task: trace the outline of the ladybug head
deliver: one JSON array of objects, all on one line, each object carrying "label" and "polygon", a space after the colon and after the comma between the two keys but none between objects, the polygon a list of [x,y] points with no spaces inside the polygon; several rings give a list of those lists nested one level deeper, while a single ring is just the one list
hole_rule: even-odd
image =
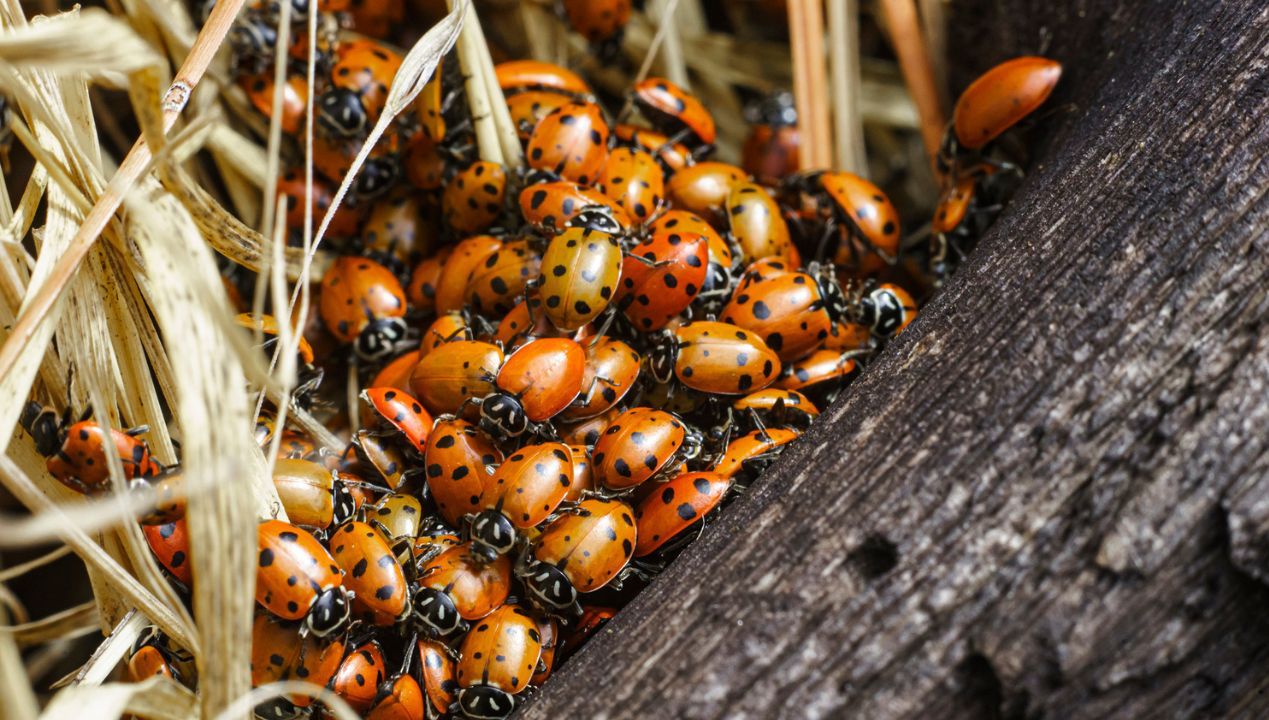
[{"label": "ladybug head", "polygon": [[290,720],[301,717],[302,711],[285,697],[278,697],[266,701],[256,706],[254,710],[254,716],[263,720]]},{"label": "ladybug head", "polygon": [[476,720],[501,720],[509,716],[515,707],[515,698],[507,692],[489,685],[479,684],[459,690],[458,699],[459,708],[464,716]]},{"label": "ladybug head", "polygon": [[662,384],[670,382],[674,376],[674,369],[678,351],[676,337],[671,332],[665,332],[660,340],[648,354],[648,368],[654,380]]},{"label": "ladybug head", "polygon": [[767,125],[773,127],[782,127],[793,126],[797,124],[797,111],[792,93],[787,90],[780,90],[746,106],[743,112],[745,119],[752,125]]},{"label": "ladybug head", "polygon": [[314,635],[318,637],[326,637],[337,633],[347,626],[351,611],[348,592],[342,585],[324,591],[318,596],[305,619],[305,627]]},{"label": "ladybug head", "polygon": [[20,418],[20,424],[31,435],[35,442],[37,450],[42,456],[49,457],[55,455],[61,447],[62,441],[60,434],[61,424],[57,415],[51,408],[47,408],[35,402],[29,402],[24,408]]},{"label": "ladybug head", "polygon": [[529,594],[545,608],[559,611],[571,609],[577,604],[578,594],[572,583],[561,569],[553,565],[535,561],[528,566],[522,577],[522,579]]},{"label": "ladybug head", "polygon": [[490,509],[477,514],[471,524],[471,537],[475,551],[485,556],[486,559],[492,561],[498,556],[507,554],[513,550],[518,536],[514,526],[500,511]]},{"label": "ladybug head", "polygon": [[332,486],[333,507],[332,526],[339,526],[354,518],[357,508],[356,501],[343,481],[336,479]]},{"label": "ladybug head", "polygon": [[679,451],[683,460],[686,461],[696,458],[701,452],[704,442],[704,435],[696,428],[689,425],[686,432],[683,443]]},{"label": "ladybug head", "polygon": [[554,182],[560,181],[559,175],[549,170],[537,169],[532,169],[524,176],[523,185],[526,187],[532,185]]},{"label": "ladybug head", "polygon": [[519,437],[528,431],[530,423],[520,402],[510,395],[503,393],[495,393],[485,398],[480,404],[480,425],[482,429],[496,437],[503,438]]},{"label": "ladybug head", "polygon": [[614,235],[621,234],[624,230],[621,224],[617,221],[609,207],[602,205],[587,205],[582,208],[580,212],[567,222],[567,226],[594,230]]},{"label": "ladybug head", "polygon": [[382,157],[367,160],[354,182],[354,192],[360,200],[371,200],[382,195],[395,185],[401,175],[400,167],[395,157]]},{"label": "ladybug head", "polygon": [[860,299],[859,308],[861,322],[872,330],[874,334],[883,337],[891,337],[901,328],[905,315],[905,310],[901,301],[894,292],[887,288],[882,287],[873,290]]},{"label": "ladybug head", "polygon": [[355,351],[359,358],[372,363],[384,360],[394,353],[405,340],[408,334],[408,326],[404,318],[398,317],[375,318],[360,333],[355,344]]},{"label": "ladybug head", "polygon": [[[308,0],[290,0],[291,10],[291,23],[299,22],[306,19],[309,8],[309,4]],[[275,24],[281,21],[281,3],[275,0],[272,2],[268,3],[268,11]]]},{"label": "ladybug head", "polygon": [[465,629],[466,624],[460,616],[450,595],[440,590],[426,587],[418,587],[414,593],[412,599],[412,615],[424,633],[434,637],[446,637],[460,632]]},{"label": "ladybug head", "polygon": [[835,267],[830,263],[819,264],[813,262],[808,267],[807,272],[815,278],[825,309],[832,320],[839,321],[847,317],[850,307],[846,294],[837,278]]},{"label": "ladybug head", "polygon": [[322,94],[318,101],[318,123],[322,129],[338,137],[355,137],[361,135],[367,131],[369,123],[368,115],[358,95],[347,88],[333,88]]},{"label": "ladybug head", "polygon": [[272,57],[277,40],[276,26],[257,9],[249,8],[232,25],[228,34],[228,40],[236,62],[245,63],[252,69],[264,65],[264,61]]}]

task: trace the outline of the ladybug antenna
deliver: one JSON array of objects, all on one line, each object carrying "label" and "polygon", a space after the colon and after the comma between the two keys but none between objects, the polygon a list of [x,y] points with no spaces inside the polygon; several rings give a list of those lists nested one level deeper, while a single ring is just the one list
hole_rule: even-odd
[{"label": "ladybug antenna", "polygon": [[593,336],[587,346],[593,348],[603,336],[604,337],[610,328],[616,316],[615,308],[610,305],[605,311],[605,317],[603,322],[597,333]]},{"label": "ladybug antenna", "polygon": [[405,647],[405,656],[400,670],[397,676],[404,676],[409,672],[412,661],[417,649],[418,632],[414,629]]}]

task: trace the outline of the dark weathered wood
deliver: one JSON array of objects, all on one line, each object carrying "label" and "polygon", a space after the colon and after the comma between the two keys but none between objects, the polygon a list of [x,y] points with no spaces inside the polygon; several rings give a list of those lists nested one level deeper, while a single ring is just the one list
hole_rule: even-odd
[{"label": "dark weathered wood", "polygon": [[1076,102],[1077,110],[1053,118],[1026,184],[966,267],[812,431],[568,665],[522,712],[525,718],[712,718],[716,717],[1039,718],[1269,717],[1269,451],[1269,197],[1269,11],[1257,2],[990,2],[960,3],[953,46],[973,60],[957,74],[963,80],[996,60],[1039,47],[1042,25],[1053,34],[1052,54],[1069,68],[1057,102]]}]

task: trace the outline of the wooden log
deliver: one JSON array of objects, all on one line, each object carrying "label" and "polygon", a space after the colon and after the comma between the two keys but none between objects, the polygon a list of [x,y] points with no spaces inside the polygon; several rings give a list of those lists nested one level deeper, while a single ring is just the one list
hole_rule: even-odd
[{"label": "wooden log", "polygon": [[1055,105],[1073,102],[1076,109],[1049,118],[1024,186],[963,269],[830,411],[664,573],[527,703],[521,717],[692,718],[744,717],[1051,718],[1269,717],[1269,451],[1269,80],[1269,15],[1260,4],[1209,0],[1175,3],[968,0],[955,6],[949,45],[960,62],[952,76],[958,87],[997,60],[1039,50],[1042,26],[1054,35],[1049,54],[1067,64]]}]

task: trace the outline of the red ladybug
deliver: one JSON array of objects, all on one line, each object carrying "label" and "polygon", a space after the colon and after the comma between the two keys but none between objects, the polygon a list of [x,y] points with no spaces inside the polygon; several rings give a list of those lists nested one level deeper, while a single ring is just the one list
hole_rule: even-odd
[{"label": "red ladybug", "polygon": [[785,177],[797,170],[800,144],[797,126],[797,114],[792,92],[782,91],[764,99],[756,105],[746,107],[746,117],[751,123],[750,133],[742,146],[741,155],[743,168],[764,184],[776,185]]},{"label": "red ladybug", "polygon": [[466,301],[468,307],[476,314],[492,318],[503,316],[511,310],[518,298],[522,297],[531,280],[539,275],[543,257],[535,242],[525,239],[511,240],[492,253],[470,273],[467,284]]},{"label": "red ladybug", "polygon": [[428,705],[428,718],[445,716],[456,701],[459,688],[456,677],[456,663],[452,649],[436,640],[420,639],[416,645],[420,656],[420,668],[419,672]]},{"label": "red ladybug", "polygon": [[[34,439],[37,451],[47,458],[46,466],[51,475],[68,487],[84,494],[97,494],[108,490],[110,476],[105,449],[107,445],[106,430],[90,419],[92,410],[87,408],[78,422],[71,423],[69,405],[60,420],[54,410],[32,402],[26,405],[20,418],[20,424]],[[139,426],[125,431],[110,429],[110,441],[121,464],[125,479],[157,477],[163,471],[163,467],[151,454],[147,445],[135,437],[148,432],[148,426]]]},{"label": "red ladybug", "polygon": [[430,493],[442,518],[451,525],[457,526],[466,515],[480,511],[480,498],[496,467],[501,463],[503,457],[491,438],[467,421],[451,417],[443,417],[435,424],[424,457],[425,474]]},{"label": "red ladybug", "polygon": [[689,429],[683,421],[672,413],[645,407],[635,407],[624,412],[612,421],[594,446],[593,456],[594,470],[597,483],[614,492],[624,492],[651,480],[671,475],[682,463],[695,457],[701,449],[700,433]]},{"label": "red ladybug", "polygon": [[448,637],[467,630],[468,622],[482,619],[504,604],[510,593],[512,565],[510,558],[501,555],[489,560],[476,551],[471,542],[446,549],[426,563],[420,570],[413,596],[414,617],[420,630],[430,637]]},{"label": "red ladybug", "polygon": [[364,134],[378,119],[386,103],[389,88],[403,59],[384,45],[370,39],[342,41],[338,46],[337,59],[330,73],[331,88],[322,94],[317,103],[318,123],[323,130],[339,137],[354,137]]},{"label": "red ladybug", "polygon": [[476,552],[490,558],[512,552],[521,531],[535,527],[547,519],[564,500],[573,481],[572,455],[565,443],[549,442],[524,446],[511,455],[497,468],[480,499],[481,511],[471,520],[471,535]]},{"label": "red ladybug", "polygon": [[609,305],[617,288],[623,266],[623,253],[616,237],[609,233],[589,228],[571,227],[554,237],[549,244],[542,260],[543,273],[537,284],[543,301],[543,312],[554,327],[568,331],[578,330],[599,316]]},{"label": "red ladybug", "polygon": [[544,117],[558,108],[574,101],[573,97],[564,93],[546,90],[526,90],[507,96],[507,107],[521,143],[527,143],[533,132]]},{"label": "red ladybug", "polygon": [[556,181],[531,184],[522,190],[519,197],[521,213],[525,221],[549,236],[563,230],[573,218],[585,209],[601,206],[607,209],[620,226],[629,227],[630,219],[625,210],[602,193],[570,181]]},{"label": "red ladybug", "polygon": [[165,677],[183,683],[182,676],[174,661],[168,656],[164,649],[150,640],[152,635],[143,634],[132,647],[126,660],[126,666],[129,678],[134,682],[142,682],[156,676]]},{"label": "red ladybug", "polygon": [[613,129],[613,135],[620,146],[640,149],[653,154],[668,173],[674,173],[688,166],[693,160],[693,153],[681,143],[673,142],[665,134],[650,129],[628,124],[618,124]]},{"label": "red ladybug", "polygon": [[586,360],[584,351],[575,341],[565,338],[541,338],[525,344],[507,357],[494,378],[496,392],[467,401],[479,407],[481,428],[499,437],[518,437],[530,431],[537,432],[542,424],[560,413],[580,395]]},{"label": "red ladybug", "polygon": [[[305,78],[299,75],[291,75],[286,78],[281,100],[279,126],[285,134],[294,135],[300,132],[305,118],[307,98],[307,84]],[[275,92],[274,77],[272,71],[254,75],[245,75],[238,78],[238,83],[247,94],[249,100],[256,109],[267,118],[272,116]]]},{"label": "red ladybug", "polygon": [[460,649],[457,679],[459,687],[458,704],[461,712],[469,718],[505,718],[515,707],[515,696],[526,689],[538,663],[542,647],[540,635],[535,618],[519,605],[511,604],[503,606],[486,618],[464,638]]},{"label": "red ladybug", "polygon": [[846,303],[830,267],[826,273],[819,273],[831,290],[825,291],[816,277],[802,272],[789,272],[749,281],[747,276],[720,315],[720,319],[758,334],[769,348],[777,353],[782,361],[796,361],[822,346],[828,337],[834,316],[829,309],[839,317],[845,314]]},{"label": "red ladybug", "polygon": [[411,273],[410,282],[406,291],[410,306],[420,313],[425,315],[435,312],[437,287],[446,261],[453,250],[453,246],[446,245],[440,248],[437,252],[421,261],[416,265]]},{"label": "red ladybug", "polygon": [[754,420],[754,425],[760,422],[763,426],[778,427],[787,427],[800,430],[806,429],[819,414],[819,410],[812,401],[800,392],[776,388],[768,388],[742,397],[733,402],[732,409],[743,416],[747,415]]},{"label": "red ladybug", "polygon": [[526,151],[528,165],[535,169],[548,171],[584,186],[594,183],[598,178],[608,158],[608,144],[609,128],[598,106],[592,103],[572,103],[558,108],[543,118],[531,135]]},{"label": "red ladybug", "polygon": [[578,97],[590,95],[590,88],[580,76],[562,67],[549,63],[531,60],[519,60],[500,63],[495,66],[495,75],[501,89],[508,94],[528,90],[550,90]]},{"label": "red ladybug", "polygon": [[410,595],[402,568],[382,535],[372,525],[351,520],[333,531],[328,544],[335,562],[344,573],[344,585],[353,596],[353,610],[376,626],[389,626],[407,618],[411,612]]},{"label": "red ladybug", "polygon": [[435,296],[435,309],[439,314],[463,310],[468,290],[468,281],[473,271],[483,263],[491,255],[503,247],[503,242],[497,238],[487,235],[477,235],[465,239],[453,246],[453,250],[445,263],[437,280]]},{"label": "red ladybug", "polygon": [[820,349],[802,359],[785,366],[779,378],[775,383],[775,387],[788,390],[804,391],[821,386],[839,387],[854,379],[859,374],[859,367],[855,359],[857,352]]},{"label": "red ladybug", "polygon": [[1031,56],[1023,56],[1003,62],[979,76],[959,97],[953,112],[951,127],[958,147],[968,150],[979,150],[1034,111],[1048,99],[1062,74],[1063,68],[1060,63],[1046,58]]},{"label": "red ladybug", "polygon": [[592,499],[582,501],[574,509],[551,522],[533,542],[517,564],[516,571],[531,599],[549,612],[576,615],[581,613],[577,595],[594,591],[615,582],[619,584],[622,573],[633,555],[637,532],[632,509],[625,503],[617,500]]},{"label": "red ladybug", "polygon": [[[297,245],[304,226],[306,212],[304,198],[308,198],[314,228],[319,224],[329,208],[334,196],[334,189],[321,177],[313,177],[311,194],[306,192],[305,174],[302,167],[287,169],[278,179],[275,191],[275,199],[285,197],[286,224],[290,241]],[[345,201],[337,209],[328,228],[328,236],[333,239],[349,238],[358,234],[363,214],[353,203]]]},{"label": "red ladybug", "polygon": [[697,98],[665,78],[652,77],[637,83],[633,89],[635,103],[652,124],[672,134],[672,141],[686,141],[703,145],[712,145],[716,138],[715,122],[711,114]]},{"label": "red ladybug", "polygon": [[425,696],[417,680],[404,669],[392,678],[380,689],[377,700],[366,716],[366,720],[425,720],[426,706]]},{"label": "red ladybug", "polygon": [[688,529],[700,521],[720,504],[732,485],[729,478],[714,472],[695,472],[680,474],[652,490],[636,507],[635,516],[638,529],[638,540],[634,553],[636,557],[643,557],[667,548],[667,544],[679,537]]},{"label": "red ladybug", "polygon": [[751,476],[762,470],[786,445],[799,437],[801,432],[793,429],[772,427],[756,430],[731,440],[724,453],[712,470],[722,478],[735,479],[745,476]]},{"label": "red ladybug", "polygon": [[611,152],[597,184],[598,188],[630,214],[632,219],[639,224],[645,223],[658,213],[665,201],[665,173],[654,157],[646,151],[638,149],[618,148]]},{"label": "red ladybug", "polygon": [[[260,613],[253,620],[250,668],[253,687],[285,680],[300,679],[323,687],[334,677],[340,666],[345,652],[345,642],[339,637],[323,638],[299,632],[294,623],[286,622],[267,613]],[[306,694],[295,694],[276,699],[256,708],[256,712],[262,717],[285,717],[298,715],[296,708],[307,708],[314,700]]]},{"label": "red ladybug", "polygon": [[371,387],[362,391],[360,398],[373,415],[372,419],[401,434],[410,446],[420,452],[424,451],[427,439],[433,424],[433,418],[423,406],[410,394],[392,387]]},{"label": "red ladybug", "polygon": [[380,685],[385,679],[386,665],[380,645],[376,640],[371,639],[357,647],[343,659],[331,682],[331,689],[360,714],[368,712],[376,697]]},{"label": "red ladybug", "polygon": [[188,531],[184,518],[161,525],[147,525],[142,527],[142,532],[151,550],[160,564],[178,581],[186,588],[193,588],[193,575]]},{"label": "red ladybug", "polygon": [[500,164],[484,161],[477,161],[453,177],[445,187],[442,196],[443,217],[448,225],[461,235],[467,235],[483,232],[494,224],[502,213],[507,189],[507,172]]},{"label": "red ladybug", "polygon": [[631,0],[563,0],[563,9],[573,30],[584,36],[592,46],[600,49],[601,57],[611,54],[620,43],[620,38],[623,30],[630,18],[632,6]]},{"label": "red ladybug", "polygon": [[340,569],[328,551],[308,532],[294,525],[278,520],[268,520],[258,526],[258,557],[256,579],[256,600],[263,607],[284,620],[304,620],[303,629],[320,637],[332,636],[346,626],[350,613],[350,602]]},{"label": "red ladybug", "polygon": [[582,383],[582,391],[578,401],[564,411],[560,417],[566,421],[574,421],[596,416],[617,405],[633,388],[639,378],[642,360],[641,355],[625,342],[606,336],[599,336],[579,341],[586,353],[586,365]]},{"label": "red ladybug", "polygon": [[896,262],[900,240],[900,225],[898,212],[882,189],[859,175],[838,171],[815,171],[791,176],[785,185],[798,195],[789,201],[802,209],[801,214],[814,214],[829,225],[823,237],[831,237],[835,232],[839,242],[834,253],[834,262],[862,274],[875,273]]},{"label": "red ladybug", "polygon": [[759,336],[729,323],[699,321],[682,326],[667,334],[650,356],[650,370],[656,381],[666,382],[675,377],[685,386],[702,392],[727,395],[744,394],[765,388],[776,380],[781,368],[780,359]]},{"label": "red ladybug", "polygon": [[705,236],[685,230],[665,230],[655,234],[648,240],[632,247],[623,262],[622,275],[616,298],[617,307],[636,329],[646,333],[663,328],[690,306],[705,284],[708,271],[708,243]]},{"label": "red ladybug", "polygon": [[686,232],[700,234],[706,238],[708,249],[708,268],[705,281],[695,303],[707,315],[717,315],[731,296],[739,274],[740,256],[729,241],[725,239],[708,223],[699,216],[689,211],[675,209],[666,211],[650,224],[650,229],[654,236],[663,232]]},{"label": "red ladybug", "polygon": [[381,361],[392,355],[406,339],[408,327],[404,318],[407,308],[405,293],[395,275],[384,266],[367,258],[343,255],[323,275],[319,310],[327,329],[342,342],[353,344],[357,356],[369,362]]}]

